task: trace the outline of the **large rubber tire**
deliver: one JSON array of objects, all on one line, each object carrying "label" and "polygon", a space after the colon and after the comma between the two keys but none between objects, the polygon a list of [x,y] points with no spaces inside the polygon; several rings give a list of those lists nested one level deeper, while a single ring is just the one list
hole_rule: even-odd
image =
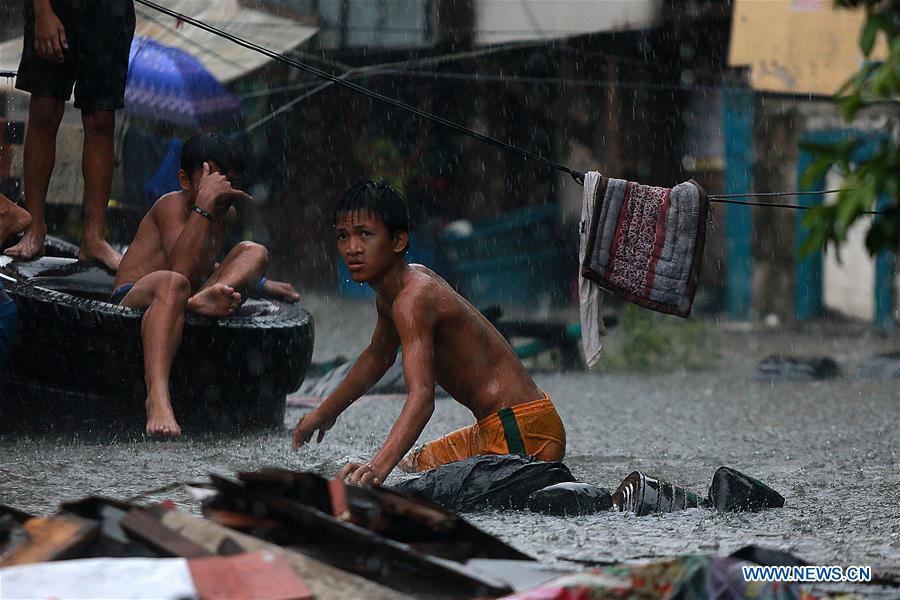
[{"label": "large rubber tire", "polygon": [[[0,375],[0,434],[25,432],[46,433],[63,433],[74,432],[90,435],[110,435],[133,437],[143,432],[146,418],[143,403],[143,396],[124,393],[114,396],[57,386],[3,371]],[[280,428],[284,426],[285,397],[272,394],[265,386],[244,385],[230,398],[195,398],[175,403],[176,418],[185,431],[193,433]],[[242,402],[233,402],[238,393]]]},{"label": "large rubber tire", "polygon": [[[271,302],[248,302],[237,315],[224,319],[210,319],[188,314],[181,345],[174,362],[169,384],[179,421],[195,408],[207,418],[216,410],[222,410],[220,418],[226,421],[233,415],[250,408],[269,412],[257,416],[273,423],[283,420],[285,395],[297,389],[302,381],[311,359],[314,336],[312,315],[297,306]],[[20,282],[6,282],[7,293],[16,301],[19,317],[19,333],[10,358],[9,371],[47,385],[116,399],[138,398],[138,409],[143,410],[144,384],[140,328],[142,312]],[[281,407],[273,407],[268,399],[282,399]]]}]

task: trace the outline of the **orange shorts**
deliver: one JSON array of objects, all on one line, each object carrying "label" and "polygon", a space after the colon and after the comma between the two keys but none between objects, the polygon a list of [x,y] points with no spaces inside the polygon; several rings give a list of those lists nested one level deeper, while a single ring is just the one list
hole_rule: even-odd
[{"label": "orange shorts", "polygon": [[403,462],[410,470],[421,471],[429,470],[445,464],[484,454],[524,454],[545,461],[561,461],[565,454],[566,438],[564,426],[551,400],[545,393],[544,398],[503,409],[480,420],[476,424],[455,431],[411,451]]}]

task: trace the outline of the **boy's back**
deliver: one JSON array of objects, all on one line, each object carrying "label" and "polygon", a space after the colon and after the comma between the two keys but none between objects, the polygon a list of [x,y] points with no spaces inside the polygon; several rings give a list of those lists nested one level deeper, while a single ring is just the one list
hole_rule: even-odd
[{"label": "boy's back", "polygon": [[478,420],[501,409],[540,398],[542,393],[516,356],[508,342],[482,314],[433,271],[421,265],[412,264],[402,290],[391,306],[391,319],[405,321],[422,337],[430,334],[424,329],[430,325],[433,342],[435,379],[451,396],[470,410]]}]

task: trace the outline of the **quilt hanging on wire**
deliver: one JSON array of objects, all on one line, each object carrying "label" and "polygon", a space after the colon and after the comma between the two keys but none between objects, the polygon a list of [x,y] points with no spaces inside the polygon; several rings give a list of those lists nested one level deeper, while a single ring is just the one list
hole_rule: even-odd
[{"label": "quilt hanging on wire", "polygon": [[693,179],[670,188],[656,187],[614,178],[601,177],[595,196],[586,249],[581,266],[581,274],[604,289],[641,306],[660,312],[686,317],[690,314],[699,276],[705,240],[705,232],[708,213],[708,199],[705,190]]}]

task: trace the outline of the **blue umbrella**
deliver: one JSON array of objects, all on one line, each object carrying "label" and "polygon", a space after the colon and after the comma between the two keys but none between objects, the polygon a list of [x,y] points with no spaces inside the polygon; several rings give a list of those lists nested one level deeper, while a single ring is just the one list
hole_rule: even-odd
[{"label": "blue umbrella", "polygon": [[240,101],[226,90],[215,77],[195,58],[183,50],[165,45],[147,37],[135,36],[130,49],[129,70],[125,94],[125,110],[129,114],[186,126],[199,128],[222,123],[233,123],[240,115]]}]

